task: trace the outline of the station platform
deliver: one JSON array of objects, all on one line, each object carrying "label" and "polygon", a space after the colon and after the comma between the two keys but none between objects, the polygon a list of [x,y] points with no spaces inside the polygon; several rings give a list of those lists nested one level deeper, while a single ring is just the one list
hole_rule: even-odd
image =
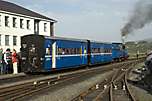
[{"label": "station platform", "polygon": [[0,80],[4,79],[17,77],[21,76],[25,76],[25,74],[23,73],[20,73],[16,74],[8,74],[0,75]]}]

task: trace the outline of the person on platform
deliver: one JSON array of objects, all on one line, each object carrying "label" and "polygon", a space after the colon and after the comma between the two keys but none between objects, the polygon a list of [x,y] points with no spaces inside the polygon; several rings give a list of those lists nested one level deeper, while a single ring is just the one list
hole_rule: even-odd
[{"label": "person on platform", "polygon": [[5,67],[5,71],[8,75],[9,74],[13,72],[12,65],[12,57],[10,49],[9,48],[5,50],[7,51],[4,53],[4,59],[5,65],[4,63]]},{"label": "person on platform", "polygon": [[0,72],[2,75],[4,70],[3,61],[3,50],[4,49],[0,48]]},{"label": "person on platform", "polygon": [[18,56],[15,49],[13,49],[12,56],[13,69],[13,74],[17,74],[18,72]]}]

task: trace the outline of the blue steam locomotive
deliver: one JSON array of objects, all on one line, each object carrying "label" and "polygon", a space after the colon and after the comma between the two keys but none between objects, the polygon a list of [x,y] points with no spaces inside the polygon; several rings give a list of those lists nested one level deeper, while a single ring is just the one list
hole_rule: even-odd
[{"label": "blue steam locomotive", "polygon": [[58,70],[73,68],[78,68],[81,66],[95,65],[96,64],[109,63],[115,60],[124,59],[128,58],[128,54],[125,48],[122,43],[104,43],[87,40],[73,39],[69,38],[51,37],[39,35],[35,35],[31,34],[32,35],[26,35],[21,38],[21,48],[22,66],[22,70],[25,72],[48,72]]}]

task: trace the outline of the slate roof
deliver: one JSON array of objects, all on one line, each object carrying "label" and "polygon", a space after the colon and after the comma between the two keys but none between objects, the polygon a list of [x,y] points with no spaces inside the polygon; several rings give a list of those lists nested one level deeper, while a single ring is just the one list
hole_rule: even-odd
[{"label": "slate roof", "polygon": [[49,20],[53,22],[58,22],[56,20],[49,18],[40,14],[25,8],[10,2],[5,1],[1,0],[0,1],[0,10],[14,13],[19,14],[20,14],[33,17],[44,19]]}]

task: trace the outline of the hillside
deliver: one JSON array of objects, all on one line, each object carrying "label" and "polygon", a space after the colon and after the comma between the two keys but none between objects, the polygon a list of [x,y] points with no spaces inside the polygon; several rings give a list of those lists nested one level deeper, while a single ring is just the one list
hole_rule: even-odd
[{"label": "hillside", "polygon": [[152,50],[152,42],[148,41],[143,41],[135,42],[131,41],[133,42],[126,42],[126,48],[128,49],[128,53],[131,54],[136,54],[137,52],[142,53],[146,53]]}]

